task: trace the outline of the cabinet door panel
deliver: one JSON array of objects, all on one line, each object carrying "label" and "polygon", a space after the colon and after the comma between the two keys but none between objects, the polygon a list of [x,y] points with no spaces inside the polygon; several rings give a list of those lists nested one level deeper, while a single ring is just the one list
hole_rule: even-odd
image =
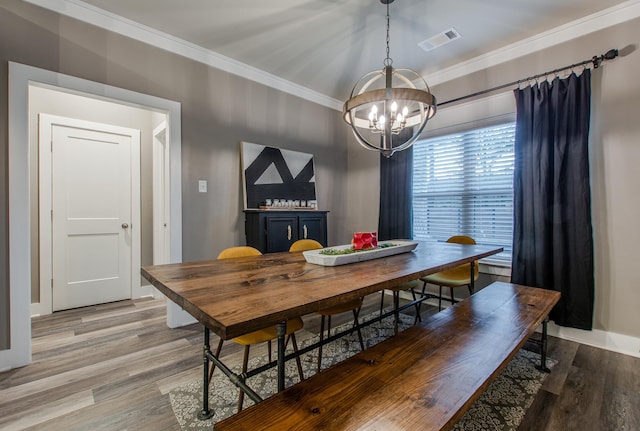
[{"label": "cabinet door panel", "polygon": [[271,216],[266,218],[267,226],[267,252],[270,253],[275,252],[288,251],[292,243],[297,240],[298,227],[297,218],[295,217],[275,217]]},{"label": "cabinet door panel", "polygon": [[327,246],[326,226],[326,217],[323,215],[318,215],[314,216],[299,216],[299,229],[298,234],[300,239],[313,239],[319,242],[324,246]]}]

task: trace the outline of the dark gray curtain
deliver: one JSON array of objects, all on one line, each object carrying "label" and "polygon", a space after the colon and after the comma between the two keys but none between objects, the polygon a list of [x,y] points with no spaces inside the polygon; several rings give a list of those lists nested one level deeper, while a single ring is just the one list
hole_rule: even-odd
[{"label": "dark gray curtain", "polygon": [[536,86],[514,90],[517,106],[514,187],[514,225],[512,282],[561,292],[562,298],[549,317],[559,325],[585,329],[592,329],[594,288],[593,247],[589,175],[588,142],[590,114],[590,70],[586,69],[579,77],[574,74],[565,79],[555,78],[551,84],[545,81]]},{"label": "dark gray curtain", "polygon": [[[406,150],[395,153],[389,158],[380,155],[380,200],[378,234],[378,240],[407,239],[412,239],[412,181],[413,159],[413,146]],[[396,137],[403,142],[411,136],[410,130],[405,134],[401,133]]]}]

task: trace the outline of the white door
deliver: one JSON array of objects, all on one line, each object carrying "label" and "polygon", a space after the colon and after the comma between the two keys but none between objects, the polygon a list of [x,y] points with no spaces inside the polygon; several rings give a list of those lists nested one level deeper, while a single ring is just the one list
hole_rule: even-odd
[{"label": "white door", "polygon": [[131,298],[132,286],[132,255],[133,231],[140,228],[133,223],[133,195],[137,195],[133,186],[135,181],[132,166],[139,154],[139,131],[94,123],[57,117],[57,121],[51,122],[51,169],[52,247],[51,251],[52,279],[52,302],[54,311]]}]

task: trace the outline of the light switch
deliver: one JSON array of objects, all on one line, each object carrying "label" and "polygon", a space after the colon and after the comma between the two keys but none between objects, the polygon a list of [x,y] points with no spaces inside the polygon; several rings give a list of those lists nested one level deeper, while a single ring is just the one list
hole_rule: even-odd
[{"label": "light switch", "polygon": [[206,193],[207,191],[207,181],[205,180],[199,180],[198,183],[198,191],[201,193]]}]

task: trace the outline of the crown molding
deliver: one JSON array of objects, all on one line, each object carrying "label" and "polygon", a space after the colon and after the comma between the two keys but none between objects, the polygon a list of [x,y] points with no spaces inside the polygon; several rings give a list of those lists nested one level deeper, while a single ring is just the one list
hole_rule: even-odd
[{"label": "crown molding", "polygon": [[[22,0],[24,1],[142,42],[207,65],[336,110],[341,111],[343,102],[305,87],[173,36],[77,0]],[[498,49],[433,73],[422,72],[423,76],[428,76],[430,85],[434,86],[547,48],[640,17],[640,0],[628,1]]]},{"label": "crown molding", "polygon": [[562,25],[547,31],[457,64],[430,74],[424,71],[422,75],[428,77],[429,86],[433,86],[462,77],[469,74],[537,52],[542,50],[595,32],[636,18],[640,17],[640,0],[631,0]]},{"label": "crown molding", "polygon": [[330,108],[341,111],[343,102],[277,76],[261,70],[168,34],[88,4],[78,0],[22,0],[24,1],[58,13],[99,27],[159,48],[167,51],[264,85]]}]

